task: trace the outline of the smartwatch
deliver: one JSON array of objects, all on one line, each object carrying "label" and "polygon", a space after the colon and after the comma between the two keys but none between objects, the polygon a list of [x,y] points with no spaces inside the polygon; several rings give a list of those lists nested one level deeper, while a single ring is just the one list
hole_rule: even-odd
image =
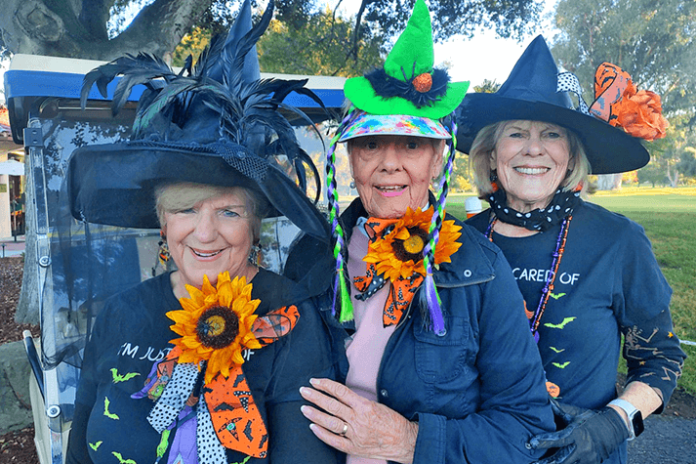
[{"label": "smartwatch", "polygon": [[616,406],[622,409],[628,416],[629,441],[640,435],[644,429],[643,421],[641,412],[628,401],[620,399],[615,399],[607,404]]}]

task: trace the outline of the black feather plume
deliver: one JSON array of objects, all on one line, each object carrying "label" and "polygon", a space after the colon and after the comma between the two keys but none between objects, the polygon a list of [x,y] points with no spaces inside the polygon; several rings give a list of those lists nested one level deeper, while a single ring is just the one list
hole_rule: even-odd
[{"label": "black feather plume", "polygon": [[157,79],[171,80],[177,76],[168,65],[160,58],[149,54],[142,53],[135,56],[129,54],[97,68],[91,71],[85,75],[81,92],[81,107],[85,108],[90,89],[96,83],[98,89],[103,97],[107,98],[107,85],[119,75],[123,76],[119,82],[115,91],[112,106],[113,114],[117,114],[126,102],[134,85],[143,84],[151,90],[155,90],[162,87],[163,82],[158,82]]},{"label": "black feather plume", "polygon": [[[105,97],[106,86],[118,76],[122,76],[115,90],[112,107],[114,115],[125,105],[134,87],[143,84],[146,88],[139,102],[131,137],[132,141],[152,136],[202,145],[220,143],[220,138],[244,146],[251,155],[269,157],[282,154],[293,164],[300,185],[306,192],[306,170],[311,171],[316,182],[317,198],[321,188],[318,172],[310,157],[299,145],[293,127],[279,110],[294,115],[313,127],[323,144],[323,139],[309,117],[299,109],[282,103],[291,92],[306,96],[326,110],[320,98],[305,86],[308,80],[250,79],[250,75],[258,74],[258,61],[252,52],[253,59],[245,59],[269,25],[273,12],[272,0],[258,23],[241,36],[241,25],[233,26],[226,39],[219,35],[212,39],[195,64],[188,58],[181,72],[176,73],[161,59],[148,54],[128,55],[95,69],[85,76],[81,96],[83,107],[94,84]],[[245,2],[243,12],[250,16],[250,6]],[[250,17],[241,18],[242,24],[251,22]]]},{"label": "black feather plume", "polygon": [[388,75],[383,68],[378,68],[366,73],[364,77],[370,82],[376,94],[385,98],[400,97],[412,102],[418,108],[432,105],[446,94],[448,84],[450,80],[448,73],[444,70],[440,69],[434,69],[431,75],[432,83],[430,90],[426,92],[419,92],[412,83],[416,77],[412,71],[410,78],[403,69],[404,81]]}]

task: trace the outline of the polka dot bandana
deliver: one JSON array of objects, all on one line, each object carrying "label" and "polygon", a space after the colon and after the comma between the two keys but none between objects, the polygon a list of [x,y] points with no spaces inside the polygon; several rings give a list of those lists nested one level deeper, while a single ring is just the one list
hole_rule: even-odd
[{"label": "polka dot bandana", "polygon": [[362,113],[343,133],[338,142],[344,142],[351,139],[360,137],[378,135],[400,135],[413,136],[437,139],[448,139],[452,137],[440,122],[429,118],[405,115],[376,115],[368,113]]},{"label": "polka dot bandana", "polygon": [[204,395],[201,395],[199,406],[197,412],[197,434],[196,439],[200,464],[217,464],[227,462],[225,448],[216,437],[216,433]]},{"label": "polka dot bandana", "polygon": [[174,369],[172,377],[167,389],[165,388],[159,401],[157,402],[147,418],[150,423],[157,432],[161,433],[175,421],[193,390],[199,374],[198,368],[192,363],[177,364]]}]

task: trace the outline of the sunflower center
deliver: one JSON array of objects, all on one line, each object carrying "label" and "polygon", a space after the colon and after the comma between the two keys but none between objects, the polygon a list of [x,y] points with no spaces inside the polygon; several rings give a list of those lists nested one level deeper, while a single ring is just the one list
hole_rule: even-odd
[{"label": "sunflower center", "polygon": [[223,348],[231,344],[235,339],[239,333],[239,320],[237,315],[228,308],[219,306],[210,308],[203,313],[199,319],[196,330],[199,340],[204,346],[215,349]]},{"label": "sunflower center", "polygon": [[393,240],[392,247],[396,257],[403,262],[411,260],[418,263],[422,258],[422,254],[427,237],[427,233],[418,227],[416,226],[407,228],[410,236],[407,240]]},{"label": "sunflower center", "polygon": [[408,239],[403,242],[403,246],[405,251],[411,254],[419,253],[423,250],[424,244],[423,239],[417,235],[413,235]]}]

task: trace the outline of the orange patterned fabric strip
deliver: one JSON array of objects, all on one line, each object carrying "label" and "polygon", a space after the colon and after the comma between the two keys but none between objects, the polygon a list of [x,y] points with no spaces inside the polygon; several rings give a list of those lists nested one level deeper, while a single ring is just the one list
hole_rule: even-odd
[{"label": "orange patterned fabric strip", "polygon": [[[262,458],[267,456],[269,439],[267,429],[247,382],[243,369],[243,364],[230,365],[230,377],[219,374],[208,384],[204,385],[201,394],[205,395],[205,400],[215,432],[221,444],[226,448],[241,452],[251,457]],[[267,346],[289,333],[296,325],[300,316],[297,306],[288,306],[270,312],[254,321],[252,331],[262,346]],[[181,347],[175,346],[164,361],[157,367],[157,380],[150,389],[148,396],[153,399],[158,398],[161,390],[167,385],[178,359],[182,352]],[[198,402],[198,398],[192,395],[185,404],[192,406]]]}]

